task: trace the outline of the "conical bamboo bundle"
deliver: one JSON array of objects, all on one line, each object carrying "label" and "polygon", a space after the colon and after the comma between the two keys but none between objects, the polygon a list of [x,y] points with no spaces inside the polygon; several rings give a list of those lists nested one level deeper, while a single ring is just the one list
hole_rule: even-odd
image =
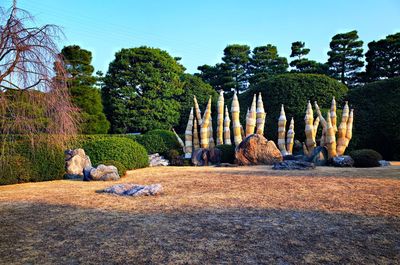
[{"label": "conical bamboo bundle", "polygon": [[328,152],[328,158],[332,158],[336,156],[337,156],[336,147],[336,139],[334,129],[331,122],[330,114],[328,112],[326,122],[327,123],[326,138],[326,144]]},{"label": "conical bamboo bundle", "polygon": [[209,128],[211,113],[211,97],[210,97],[205,111],[203,117],[200,130],[200,138],[201,148],[209,148],[209,135],[208,137]]},{"label": "conical bamboo bundle", "polygon": [[209,131],[208,133],[209,139],[209,148],[214,148],[215,146],[215,142],[213,136],[212,118],[210,115]]},{"label": "conical bamboo bundle", "polygon": [[192,140],[193,142],[193,108],[191,108],[188,121],[185,132],[185,154],[191,154],[193,151]]},{"label": "conical bamboo bundle", "polygon": [[287,134],[286,147],[287,145],[287,152],[290,156],[291,155],[293,151],[294,139],[295,132],[294,131],[294,120],[292,116],[291,120]]},{"label": "conical bamboo bundle", "polygon": [[325,146],[326,144],[326,139],[327,123],[324,117],[323,117],[319,107],[316,101],[314,102],[316,111],[321,124],[322,124],[323,129],[322,130],[322,135],[320,141],[320,146]]},{"label": "conical bamboo bundle", "polygon": [[246,136],[248,136],[254,133],[256,125],[256,107],[257,103],[256,94],[254,94],[252,103],[246,121]]},{"label": "conical bamboo bundle", "polygon": [[194,105],[196,118],[199,126],[201,126],[202,120],[201,115],[201,111],[198,103],[197,100],[196,96],[194,96]]},{"label": "conical bamboo bundle", "polygon": [[239,117],[240,113],[240,108],[239,103],[236,92],[234,92],[231,108],[232,121],[234,138],[234,142],[236,146],[240,144],[242,140],[241,129],[240,121]]},{"label": "conical bamboo bundle", "polygon": [[286,127],[286,121],[287,121],[284,109],[284,105],[282,103],[281,108],[280,116],[278,122],[278,146],[282,154],[283,155],[287,155],[286,145],[285,141]]},{"label": "conical bamboo bundle", "polygon": [[196,116],[195,118],[194,116],[193,133],[193,144],[194,150],[198,150],[200,148],[199,135],[198,131],[198,127],[197,123],[198,124]]},{"label": "conical bamboo bundle", "polygon": [[313,121],[314,120],[312,107],[310,101],[308,101],[306,113],[304,120],[305,120],[305,129],[306,141],[306,145],[308,149],[309,153],[312,153],[315,146],[316,146]]},{"label": "conical bamboo bundle", "polygon": [[245,133],[244,129],[242,125],[240,125],[240,130],[242,139],[245,138]]},{"label": "conical bamboo bundle", "polygon": [[347,100],[346,102],[342,112],[342,119],[338,129],[338,134],[337,151],[339,154],[343,154],[346,148],[346,144],[347,142],[346,138],[347,128],[347,124],[349,117],[349,108]]},{"label": "conical bamboo bundle", "polygon": [[334,129],[335,133],[336,133],[338,129],[337,126],[337,121],[336,108],[336,104],[335,97],[333,97],[332,100],[331,105],[330,114],[332,125]]},{"label": "conical bamboo bundle", "polygon": [[219,145],[223,144],[223,132],[224,120],[223,115],[224,117],[224,95],[222,90],[221,89],[217,104],[217,145]]},{"label": "conical bamboo bundle", "polygon": [[225,106],[225,111],[224,128],[224,144],[229,145],[231,145],[231,138],[230,125],[231,121],[229,117],[229,114],[227,106]]},{"label": "conical bamboo bundle", "polygon": [[343,147],[339,149],[338,147],[337,150],[338,155],[343,155],[345,151],[346,147],[347,148],[352,137],[353,119],[353,109],[351,109],[347,123],[346,133],[345,140],[345,145],[343,149]]},{"label": "conical bamboo bundle", "polygon": [[255,133],[263,135],[264,131],[265,119],[266,115],[263,104],[261,92],[260,92],[258,96],[256,112],[256,125],[257,128]]},{"label": "conical bamboo bundle", "polygon": [[173,128],[172,130],[175,136],[178,141],[180,146],[181,146],[183,151],[185,152],[185,145],[181,138],[180,137]]},{"label": "conical bamboo bundle", "polygon": [[318,125],[319,127],[320,119],[318,115],[314,120],[313,127],[313,139],[316,140],[316,136],[318,129]]}]

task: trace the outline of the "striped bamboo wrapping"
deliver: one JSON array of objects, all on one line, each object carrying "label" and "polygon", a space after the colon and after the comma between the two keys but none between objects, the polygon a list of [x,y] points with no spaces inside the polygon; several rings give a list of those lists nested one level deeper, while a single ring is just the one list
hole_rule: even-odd
[{"label": "striped bamboo wrapping", "polygon": [[240,130],[242,139],[245,138],[245,131],[242,125],[240,123]]},{"label": "striped bamboo wrapping", "polygon": [[294,131],[294,120],[292,116],[291,120],[287,134],[286,145],[287,149],[287,153],[290,155],[291,155],[293,151],[294,139],[295,132]]},{"label": "striped bamboo wrapping", "polygon": [[349,108],[347,100],[346,102],[342,112],[342,119],[338,129],[338,133],[337,152],[339,154],[344,154],[344,152],[346,148],[346,142],[347,124],[349,117]]},{"label": "striped bamboo wrapping", "polygon": [[330,114],[332,125],[332,126],[334,129],[335,133],[336,133],[338,129],[337,126],[337,121],[336,108],[336,104],[335,97],[333,97],[332,100],[331,105]]},{"label": "striped bamboo wrapping", "polygon": [[278,146],[282,154],[283,155],[287,155],[286,144],[285,140],[286,130],[286,121],[287,121],[284,109],[284,105],[282,103],[281,108],[280,116],[278,122]]},{"label": "striped bamboo wrapping", "polygon": [[320,119],[318,115],[314,120],[313,127],[313,138],[315,142],[316,138],[316,136],[318,129],[318,125],[319,127]]},{"label": "striped bamboo wrapping", "polygon": [[242,140],[241,129],[240,121],[239,117],[240,113],[240,108],[239,103],[236,92],[234,92],[234,94],[231,107],[232,123],[233,128],[234,142],[236,146],[240,144]]},{"label": "striped bamboo wrapping", "polygon": [[181,138],[180,137],[173,128],[172,130],[175,136],[178,141],[180,146],[181,146],[183,151],[185,152],[185,145]]},{"label": "striped bamboo wrapping", "polygon": [[225,106],[225,111],[224,128],[224,144],[229,145],[231,145],[231,138],[230,125],[231,121],[229,117],[229,114],[227,106]]},{"label": "striped bamboo wrapping", "polygon": [[212,118],[210,115],[209,132],[208,130],[209,142],[209,148],[214,148],[215,146],[215,142],[213,136]]},{"label": "striped bamboo wrapping", "polygon": [[201,115],[201,111],[198,103],[197,100],[196,96],[195,95],[193,99],[194,101],[194,105],[196,118],[199,126],[201,126],[202,120]]},{"label": "striped bamboo wrapping", "polygon": [[222,90],[221,89],[217,104],[217,145],[219,145],[223,144],[223,135],[224,117],[223,119],[224,113],[224,95]]},{"label": "striped bamboo wrapping", "polygon": [[256,133],[259,134],[263,135],[264,131],[265,119],[266,115],[263,104],[261,92],[260,92],[258,96],[257,102],[256,115]]},{"label": "striped bamboo wrapping", "polygon": [[256,94],[254,94],[252,103],[246,120],[246,136],[248,136],[254,133],[256,125],[256,107],[257,103]]},{"label": "striped bamboo wrapping", "polygon": [[319,121],[322,125],[322,133],[320,141],[320,146],[325,146],[326,144],[326,139],[327,123],[325,119],[322,115],[321,111],[316,101],[314,103],[317,114],[320,121]]},{"label": "striped bamboo wrapping", "polygon": [[346,146],[347,148],[350,141],[352,138],[353,119],[354,118],[353,115],[354,117],[353,113],[354,111],[352,108],[349,115],[349,118],[347,123],[346,140]]},{"label": "striped bamboo wrapping", "polygon": [[308,101],[307,106],[306,114],[304,119],[305,121],[305,129],[306,141],[306,145],[310,154],[312,153],[314,148],[316,145],[314,134],[314,129],[313,120],[314,120],[312,107],[310,101]]},{"label": "striped bamboo wrapping", "polygon": [[195,118],[194,116],[193,133],[193,143],[194,151],[200,148],[199,136],[198,129],[198,124],[196,116]]},{"label": "striped bamboo wrapping", "polygon": [[326,121],[327,125],[326,136],[326,144],[328,152],[328,158],[333,158],[333,157],[337,156],[336,145],[336,139],[334,129],[331,122],[330,113],[327,113],[327,117]]},{"label": "striped bamboo wrapping", "polygon": [[209,135],[208,137],[209,130],[209,126],[211,114],[211,97],[210,97],[205,111],[203,117],[200,130],[200,138],[201,148],[205,148],[205,149],[209,147]]},{"label": "striped bamboo wrapping", "polygon": [[192,140],[193,142],[193,108],[191,108],[188,121],[185,132],[185,154],[191,154],[193,151]]}]

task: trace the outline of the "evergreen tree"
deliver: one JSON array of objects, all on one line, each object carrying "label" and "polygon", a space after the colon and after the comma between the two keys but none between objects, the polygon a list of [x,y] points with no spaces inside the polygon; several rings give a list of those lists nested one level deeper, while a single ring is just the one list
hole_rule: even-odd
[{"label": "evergreen tree", "polygon": [[222,90],[228,92],[235,88],[235,83],[230,70],[227,65],[223,63],[219,63],[214,66],[206,65],[199,66],[197,69],[201,72],[194,74],[203,79],[203,81],[209,84],[217,91]]},{"label": "evergreen tree", "polygon": [[363,41],[359,40],[359,39],[356,29],[350,32],[338,34],[332,37],[330,44],[330,48],[331,50],[327,53],[329,57],[328,61],[329,71],[330,75],[345,84],[351,85],[355,83],[360,68],[364,66],[363,57],[363,48],[362,50]]},{"label": "evergreen tree", "polygon": [[103,108],[100,91],[95,87],[96,79],[93,75],[94,68],[91,64],[92,59],[92,55],[90,51],[83,49],[76,45],[67,46],[62,49],[61,54],[64,60],[64,66],[68,75],[68,86],[73,104],[81,109],[81,116],[82,120],[81,129],[81,133],[88,134],[98,134],[107,133],[110,125],[106,118],[105,114],[103,112]]},{"label": "evergreen tree", "polygon": [[250,60],[249,53],[250,55],[250,47],[246,45],[232,44],[234,45],[228,45],[224,50],[224,55],[222,58],[222,60],[226,65],[230,71],[232,77],[234,81],[235,86],[234,87],[237,93],[246,90],[248,83],[248,79],[247,72],[248,64]]}]

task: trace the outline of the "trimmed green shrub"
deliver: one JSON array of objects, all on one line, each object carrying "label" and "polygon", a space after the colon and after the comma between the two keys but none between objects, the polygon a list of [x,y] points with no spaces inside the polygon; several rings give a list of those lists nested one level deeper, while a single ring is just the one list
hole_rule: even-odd
[{"label": "trimmed green shrub", "polygon": [[184,164],[184,160],[180,154],[178,150],[172,149],[173,150],[169,150],[166,156],[169,159],[171,167],[172,166],[183,166]]},{"label": "trimmed green shrub", "polygon": [[177,149],[180,154],[183,153],[182,147],[180,145],[175,135],[172,131],[164,130],[152,130],[145,134],[146,135],[158,135],[162,138],[167,149],[165,150],[169,151],[167,150]]},{"label": "trimmed green shrub", "polygon": [[233,145],[219,145],[215,147],[222,151],[221,159],[221,163],[229,163],[233,164],[235,160],[235,146]]},{"label": "trimmed green shrub", "polygon": [[369,149],[361,149],[359,150],[351,151],[350,156],[353,158],[355,167],[379,167],[380,165],[379,160],[382,160],[382,156],[377,152],[375,150]]},{"label": "trimmed green shrub", "polygon": [[8,157],[4,164],[0,165],[1,172],[0,175],[0,185],[5,185],[26,182],[30,181],[32,173],[32,167],[30,161],[26,157],[16,154],[17,155],[12,155]]},{"label": "trimmed green shrub", "polygon": [[149,163],[146,149],[141,145],[130,139],[122,137],[111,137],[90,141],[88,141],[82,146],[86,153],[90,158],[93,164],[97,164],[102,161],[109,160],[113,160],[121,162],[127,169],[135,169],[140,168],[147,167]]},{"label": "trimmed green shrub", "polygon": [[158,134],[147,134],[143,135],[140,135],[136,137],[135,138],[137,142],[145,147],[148,153],[148,154],[152,154],[156,153],[165,154],[168,150],[167,146],[165,143],[163,138]]},{"label": "trimmed green shrub", "polygon": [[127,170],[127,169],[122,162],[114,160],[103,160],[105,161],[100,161],[97,165],[97,166],[101,164],[108,166],[115,166],[118,170],[118,172],[121,177],[124,176]]},{"label": "trimmed green shrub", "polygon": [[290,121],[291,117],[294,117],[295,123],[295,127],[296,139],[304,139],[304,117],[308,99],[312,102],[317,101],[321,108],[329,108],[331,103],[332,97],[335,96],[339,110],[343,104],[342,100],[348,91],[347,87],[338,81],[324,75],[295,73],[288,73],[286,74],[274,75],[265,80],[251,86],[249,90],[239,96],[241,111],[241,122],[245,125],[245,117],[247,109],[250,105],[254,94],[262,93],[262,95],[266,112],[265,135],[268,139],[276,140],[279,114],[281,108],[281,104],[284,104],[287,120]]}]

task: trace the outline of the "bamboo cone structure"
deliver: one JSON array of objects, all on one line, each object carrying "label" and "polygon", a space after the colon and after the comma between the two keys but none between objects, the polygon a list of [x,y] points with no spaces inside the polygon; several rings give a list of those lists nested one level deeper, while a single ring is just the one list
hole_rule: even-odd
[{"label": "bamboo cone structure", "polygon": [[233,144],[231,142],[230,121],[231,123],[231,121],[229,117],[229,114],[227,106],[225,106],[225,111],[224,128],[224,144],[229,145]]},{"label": "bamboo cone structure", "polygon": [[224,117],[223,119],[224,113],[224,97],[223,92],[221,89],[217,104],[217,145],[219,145],[223,144],[223,135]]},{"label": "bamboo cone structure", "polygon": [[347,128],[347,124],[349,117],[349,108],[347,100],[346,102],[342,112],[342,119],[338,129],[338,136],[337,149],[337,153],[340,155],[344,154],[344,152],[346,148],[347,140],[346,141]]},{"label": "bamboo cone structure", "polygon": [[336,156],[337,156],[337,154],[336,147],[337,149],[336,143],[336,139],[334,129],[331,122],[330,114],[328,112],[326,122],[327,123],[326,136],[326,144],[328,152],[328,158],[332,158]]},{"label": "bamboo cone structure", "polygon": [[202,120],[201,115],[201,111],[198,103],[197,100],[196,96],[195,95],[193,99],[194,101],[194,105],[196,118],[199,126],[201,126]]},{"label": "bamboo cone structure", "polygon": [[173,128],[172,130],[175,136],[179,143],[179,144],[182,148],[183,152],[185,152],[185,145],[181,138],[180,137]]},{"label": "bamboo cone structure", "polygon": [[294,120],[292,116],[291,120],[287,134],[286,146],[287,152],[290,156],[291,155],[293,151],[294,139],[295,132],[294,131]]},{"label": "bamboo cone structure", "polygon": [[261,92],[260,92],[258,96],[257,102],[256,115],[256,133],[259,134],[263,135],[264,131],[265,119],[266,115],[263,104]]},{"label": "bamboo cone structure", "polygon": [[236,146],[240,144],[242,140],[241,130],[240,119],[239,120],[240,108],[239,103],[236,92],[234,92],[231,109],[232,121],[234,138],[234,142]]},{"label": "bamboo cone structure", "polygon": [[321,124],[322,124],[323,129],[322,130],[322,135],[320,141],[320,146],[325,146],[326,144],[326,139],[327,123],[323,116],[322,115],[321,111],[316,101],[314,102],[316,111]]},{"label": "bamboo cone structure", "polygon": [[349,118],[347,123],[346,140],[346,148],[348,147],[349,143],[352,138],[353,119],[353,114],[354,110],[352,108],[349,115]]},{"label": "bamboo cone structure", "polygon": [[286,129],[286,121],[287,121],[284,109],[284,105],[282,103],[281,108],[280,116],[278,122],[278,146],[282,154],[283,155],[287,155],[286,145],[285,141]]},{"label": "bamboo cone structure", "polygon": [[336,108],[336,104],[335,97],[333,97],[332,100],[331,105],[330,114],[332,125],[334,129],[335,134],[336,133],[338,129],[337,126],[337,121]]},{"label": "bamboo cone structure", "polygon": [[208,130],[209,142],[209,148],[214,148],[215,146],[215,142],[213,136],[212,118],[210,115],[209,132]]},{"label": "bamboo cone structure", "polygon": [[314,120],[313,116],[313,112],[312,107],[310,101],[308,101],[306,113],[304,120],[305,120],[305,127],[306,141],[306,145],[309,153],[312,153],[316,145],[315,138],[314,126],[313,121]]},{"label": "bamboo cone structure", "polygon": [[211,114],[211,97],[210,97],[205,111],[203,117],[200,130],[200,140],[201,148],[205,148],[205,149],[209,148],[209,140],[210,140],[208,135],[209,131],[209,127]]},{"label": "bamboo cone structure", "polygon": [[188,121],[185,132],[185,156],[188,156],[192,154],[193,150],[192,141],[193,143],[193,107],[192,107],[190,112]]},{"label": "bamboo cone structure", "polygon": [[246,137],[254,133],[256,125],[256,107],[257,103],[256,94],[254,94],[252,103],[246,119]]},{"label": "bamboo cone structure", "polygon": [[200,148],[199,136],[198,129],[198,125],[196,124],[198,124],[196,116],[195,118],[194,116],[193,133],[193,143],[194,151]]}]

